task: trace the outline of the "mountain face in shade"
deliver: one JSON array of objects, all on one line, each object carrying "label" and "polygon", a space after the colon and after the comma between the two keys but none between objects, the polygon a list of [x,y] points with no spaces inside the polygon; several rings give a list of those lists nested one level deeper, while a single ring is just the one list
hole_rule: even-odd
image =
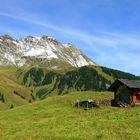
[{"label": "mountain face in shade", "polygon": [[53,38],[48,36],[44,36],[38,37],[28,36],[24,38],[19,39],[15,39],[11,37],[8,35],[3,35],[5,36],[0,36],[0,65],[15,65],[20,67],[25,65],[28,66],[33,66],[35,65],[54,68],[65,66],[81,67],[87,65],[96,65],[96,63],[90,59],[84,54],[82,53],[80,49],[71,44],[63,44]]}]

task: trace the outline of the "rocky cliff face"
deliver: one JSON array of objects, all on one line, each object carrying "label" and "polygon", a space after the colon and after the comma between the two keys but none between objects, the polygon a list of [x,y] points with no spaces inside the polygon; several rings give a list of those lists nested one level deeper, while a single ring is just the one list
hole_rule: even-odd
[{"label": "rocky cliff face", "polygon": [[94,62],[85,55],[77,48],[74,45],[70,44],[61,44],[60,42],[53,38],[48,36],[37,37],[29,36],[25,38],[17,39],[15,39],[9,36],[9,35],[5,35],[0,37],[0,65],[15,65],[21,67],[19,66],[27,65],[31,66],[33,65],[46,66],[53,67],[66,66],[70,66],[79,67],[87,65],[96,65],[96,63]]}]

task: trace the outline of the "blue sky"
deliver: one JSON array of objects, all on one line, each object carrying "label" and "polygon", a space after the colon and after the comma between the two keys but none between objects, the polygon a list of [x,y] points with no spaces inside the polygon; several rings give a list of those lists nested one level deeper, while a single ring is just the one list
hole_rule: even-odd
[{"label": "blue sky", "polygon": [[78,47],[98,64],[109,67],[118,69],[140,75],[140,38],[140,0],[0,0],[0,35],[8,34],[16,38],[23,37],[30,35],[38,36],[43,35],[48,35],[52,36],[58,40],[63,43],[70,43],[74,44]]}]

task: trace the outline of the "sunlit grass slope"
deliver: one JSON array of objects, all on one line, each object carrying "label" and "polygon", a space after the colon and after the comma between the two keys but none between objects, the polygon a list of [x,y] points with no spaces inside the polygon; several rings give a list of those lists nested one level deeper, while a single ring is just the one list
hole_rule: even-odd
[{"label": "sunlit grass slope", "polygon": [[17,70],[17,68],[15,67],[6,66],[4,67],[0,67],[0,95],[2,95],[4,99],[4,101],[0,101],[0,110],[8,109],[13,103],[13,106],[17,106],[22,105],[29,103],[29,100],[32,100],[30,91],[24,86],[19,84],[16,80],[16,76],[15,74]]},{"label": "sunlit grass slope", "polygon": [[15,140],[96,140],[100,139],[113,140],[128,140],[130,139],[139,140],[140,136],[139,129],[140,131],[140,107],[130,108],[123,108],[125,109],[103,106],[98,108],[94,108],[90,110],[84,110],[80,108],[76,108],[72,106],[75,100],[80,99],[108,99],[113,98],[113,94],[106,92],[76,92],[61,96],[50,96],[45,100],[37,102],[27,105],[19,107],[6,111],[0,112],[0,139],[3,140],[10,140],[8,139]]}]

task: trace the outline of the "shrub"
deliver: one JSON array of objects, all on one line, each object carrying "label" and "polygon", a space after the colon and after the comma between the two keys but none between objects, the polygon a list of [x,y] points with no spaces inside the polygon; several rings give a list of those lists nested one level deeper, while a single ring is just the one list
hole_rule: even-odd
[{"label": "shrub", "polygon": [[10,106],[10,109],[13,109],[14,107],[14,105],[12,103]]}]

